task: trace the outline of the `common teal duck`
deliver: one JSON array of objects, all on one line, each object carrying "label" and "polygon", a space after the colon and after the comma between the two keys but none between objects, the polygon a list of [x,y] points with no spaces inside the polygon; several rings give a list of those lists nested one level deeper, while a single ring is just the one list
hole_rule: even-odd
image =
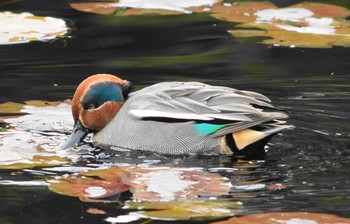
[{"label": "common teal duck", "polygon": [[152,85],[131,93],[131,83],[112,75],[106,74],[97,74],[87,78],[79,85],[72,99],[72,112],[75,124],[72,134],[60,147],[62,149],[74,147],[90,132],[94,133],[93,141],[95,146],[104,148],[113,146],[114,149],[142,150],[165,154],[231,154],[254,150],[263,148],[273,135],[285,129],[292,129],[293,125],[286,125],[284,120],[288,117],[285,112],[277,109],[269,103],[269,99],[263,95],[255,92],[239,90],[221,86],[213,86],[197,82],[164,82]]}]

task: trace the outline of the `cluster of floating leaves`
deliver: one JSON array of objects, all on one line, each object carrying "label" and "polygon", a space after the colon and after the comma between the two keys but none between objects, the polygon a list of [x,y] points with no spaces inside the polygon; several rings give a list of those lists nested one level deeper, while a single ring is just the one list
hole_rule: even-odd
[{"label": "cluster of floating leaves", "polygon": [[0,19],[1,23],[0,30],[0,45],[6,44],[10,44],[25,43],[32,41],[48,41],[58,37],[60,37],[67,33],[69,29],[68,28],[64,20],[51,17],[46,17],[36,16],[30,13],[20,13],[4,12],[0,12]]},{"label": "cluster of floating leaves", "polygon": [[[327,48],[334,46],[350,47],[350,23],[346,18],[350,16],[350,11],[346,8],[329,4],[304,2],[284,8],[279,8],[271,2],[249,2],[243,1],[231,3],[223,2],[220,0],[190,0],[186,1],[170,0],[161,1],[157,0],[115,0],[117,1],[70,3],[73,8],[80,11],[102,14],[112,14],[120,16],[141,15],[147,14],[170,15],[186,14],[207,12],[215,18],[229,22],[240,23],[228,32],[236,38],[262,37],[261,43],[277,46]],[[0,28],[0,44],[25,43],[31,41],[47,41],[65,35],[69,30],[64,20],[50,17],[46,17],[36,16],[30,13],[24,13],[0,12],[0,20],[3,22]]]},{"label": "cluster of floating leaves", "polygon": [[0,120],[2,124],[7,126],[0,131],[0,169],[20,169],[36,167],[51,166],[57,166],[65,164],[76,158],[76,155],[69,153],[69,150],[56,151],[57,145],[67,137],[63,132],[68,132],[72,127],[72,120],[70,112],[70,105],[59,102],[29,101],[23,104],[9,102],[0,104]]},{"label": "cluster of floating leaves", "polygon": [[[125,202],[124,209],[141,210],[133,212],[128,216],[143,218],[173,220],[186,220],[200,218],[215,218],[231,216],[238,214],[242,211],[241,203],[233,201],[223,200],[218,200],[216,197],[229,194],[231,185],[229,180],[219,175],[205,172],[201,170],[180,168],[159,167],[155,168],[139,167],[131,167],[116,167],[102,168],[84,171],[73,175],[60,177],[49,181],[49,188],[54,191],[61,194],[78,197],[83,201],[88,202],[97,202],[112,203],[118,201],[116,196],[123,192],[132,190],[132,200]],[[206,198],[215,197],[212,199],[198,199],[199,195]]]},{"label": "cluster of floating leaves", "polygon": [[218,0],[196,0],[186,1],[168,0],[164,1],[150,0],[119,0],[112,2],[71,3],[71,7],[81,11],[102,14],[112,14],[120,16],[150,14],[173,15],[175,14],[209,12],[212,16],[218,19],[235,23],[239,23],[234,29],[229,31],[231,35],[237,38],[262,37],[261,43],[277,46],[299,47],[328,48],[334,46],[350,47],[350,22],[346,19],[350,14],[350,10],[343,7],[328,4],[307,2],[294,5],[284,8],[279,8],[272,3],[268,2],[250,2],[243,1],[232,3],[222,3]]},{"label": "cluster of floating leaves", "polygon": [[[203,219],[207,220],[240,215],[244,210],[243,205],[239,202],[230,200],[220,199],[220,196],[228,195],[233,186],[228,179],[217,174],[209,173],[199,169],[188,168],[128,166],[124,167],[112,167],[96,168],[55,178],[49,181],[49,188],[56,193],[77,197],[84,202],[120,203],[123,204],[123,208],[130,211],[128,214],[108,217],[104,220],[111,223],[125,223],[143,219],[168,220],[190,220]],[[251,224],[255,223],[268,224],[295,224],[299,223],[318,224],[326,223],[330,224],[343,223],[350,223],[350,219],[328,214],[301,212],[277,212],[275,213],[268,213],[256,214],[239,217],[234,217],[224,221],[214,222],[216,224]],[[127,191],[132,192],[131,200],[124,201],[119,201],[119,195]],[[108,214],[103,209],[91,208],[86,211],[92,214]]]},{"label": "cluster of floating leaves", "polygon": [[334,46],[339,46],[350,47],[350,22],[346,19],[350,14],[350,10],[342,7],[328,4],[316,3],[301,3],[284,8],[280,8],[269,2],[240,2],[229,5],[215,6],[213,16],[216,18],[227,21],[239,23],[234,30],[229,31],[235,38],[260,37],[265,37],[262,43],[278,46],[303,47],[328,48]]}]

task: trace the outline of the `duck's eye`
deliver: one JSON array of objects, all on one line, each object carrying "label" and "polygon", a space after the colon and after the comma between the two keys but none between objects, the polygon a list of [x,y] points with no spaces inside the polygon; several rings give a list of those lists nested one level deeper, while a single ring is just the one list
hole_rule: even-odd
[{"label": "duck's eye", "polygon": [[93,110],[99,107],[100,106],[102,105],[100,104],[99,103],[92,100],[89,101],[91,102],[86,102],[82,103],[82,108],[85,110]]},{"label": "duck's eye", "polygon": [[96,108],[96,105],[91,103],[92,104],[89,104],[87,108],[88,110],[92,110]]}]

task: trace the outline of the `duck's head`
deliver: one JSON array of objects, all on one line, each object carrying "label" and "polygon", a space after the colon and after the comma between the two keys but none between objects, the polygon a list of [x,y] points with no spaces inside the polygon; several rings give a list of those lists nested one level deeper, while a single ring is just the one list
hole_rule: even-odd
[{"label": "duck's head", "polygon": [[131,90],[131,84],[129,81],[121,79],[115,76],[107,74],[98,74],[89,77],[82,82],[77,88],[72,100],[72,113],[75,124],[71,135],[67,140],[67,141],[59,146],[61,149],[65,149],[76,146],[89,132],[97,132],[103,129],[116,115],[122,106],[127,96]]}]

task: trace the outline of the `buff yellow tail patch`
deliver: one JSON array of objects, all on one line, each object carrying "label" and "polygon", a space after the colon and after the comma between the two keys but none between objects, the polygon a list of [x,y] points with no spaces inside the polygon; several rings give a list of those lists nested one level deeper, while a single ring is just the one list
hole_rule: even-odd
[{"label": "buff yellow tail patch", "polygon": [[264,138],[268,136],[268,135],[262,132],[253,130],[251,129],[246,129],[233,133],[232,134],[234,140],[237,148],[238,149],[240,150],[245,148],[247,146]]}]

